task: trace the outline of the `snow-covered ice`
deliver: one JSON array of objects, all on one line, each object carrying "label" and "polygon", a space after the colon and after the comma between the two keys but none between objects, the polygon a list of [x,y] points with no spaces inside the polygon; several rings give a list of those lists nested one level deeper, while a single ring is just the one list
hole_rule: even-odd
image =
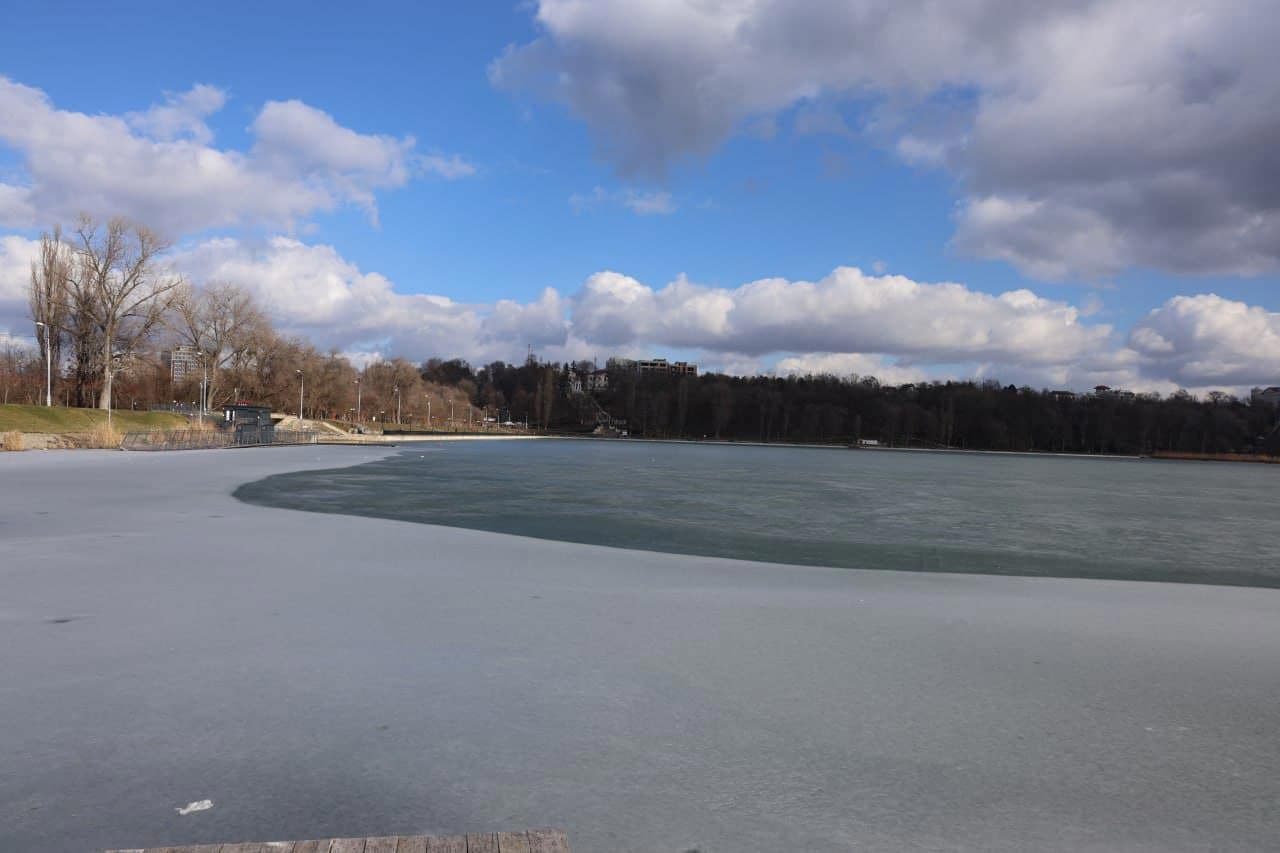
[{"label": "snow-covered ice", "polygon": [[[229,497],[235,486],[273,472],[359,463],[398,451],[350,446],[148,454],[92,452],[0,454],[0,849],[62,851],[253,839],[457,832],[562,825],[577,851],[1076,850],[1270,849],[1280,834],[1280,590],[1149,583],[832,570],[601,548],[366,518],[251,507]],[[195,792],[218,807],[183,817],[173,808]]]}]

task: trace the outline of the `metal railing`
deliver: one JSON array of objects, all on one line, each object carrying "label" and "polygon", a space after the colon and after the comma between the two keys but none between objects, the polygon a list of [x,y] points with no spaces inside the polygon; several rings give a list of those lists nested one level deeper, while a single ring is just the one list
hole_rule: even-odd
[{"label": "metal railing", "polygon": [[258,446],[310,445],[318,443],[318,434],[313,431],[259,431],[237,433],[230,430],[172,430],[166,431],[127,432],[120,446],[123,450],[138,451],[194,450]]}]

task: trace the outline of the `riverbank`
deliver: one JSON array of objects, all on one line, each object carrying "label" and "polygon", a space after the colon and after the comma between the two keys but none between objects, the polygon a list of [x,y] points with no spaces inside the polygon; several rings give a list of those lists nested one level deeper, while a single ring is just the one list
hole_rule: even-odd
[{"label": "riverbank", "polygon": [[[837,570],[611,549],[384,520],[267,509],[234,501],[233,488],[271,473],[352,465],[411,449],[306,447],[243,452],[16,454],[0,455],[0,719],[0,849],[62,851],[260,838],[463,832],[510,825],[562,825],[582,851],[971,850],[1266,849],[1280,831],[1276,690],[1280,677],[1280,591],[1190,585]],[[175,809],[206,798],[214,807],[182,816]]]},{"label": "riverbank", "polygon": [[[11,432],[51,435],[74,433],[86,433],[96,427],[105,425],[107,419],[105,410],[56,406],[51,407],[11,404],[0,404],[0,433]],[[118,431],[168,429],[182,428],[188,424],[188,419],[184,416],[166,412],[136,412],[127,410],[112,410],[113,427]]]}]

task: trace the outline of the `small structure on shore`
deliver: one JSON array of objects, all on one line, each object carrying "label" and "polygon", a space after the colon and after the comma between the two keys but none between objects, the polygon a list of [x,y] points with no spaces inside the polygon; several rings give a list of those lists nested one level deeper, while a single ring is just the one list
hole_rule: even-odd
[{"label": "small structure on shore", "polygon": [[233,430],[235,435],[235,444],[240,445],[267,444],[273,443],[275,430],[270,408],[266,406],[236,404],[225,407],[224,414],[223,428]]}]

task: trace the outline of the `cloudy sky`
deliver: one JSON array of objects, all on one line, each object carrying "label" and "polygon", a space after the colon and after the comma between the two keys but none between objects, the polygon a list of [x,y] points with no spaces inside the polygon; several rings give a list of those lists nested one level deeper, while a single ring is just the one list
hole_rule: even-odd
[{"label": "cloudy sky", "polygon": [[30,336],[24,292],[35,237],[55,223],[71,224],[79,212],[127,215],[163,231],[176,243],[170,262],[194,281],[232,281],[254,288],[282,327],[353,354],[520,359],[530,345],[544,358],[670,355],[731,372],[817,371],[877,375],[886,381],[979,376],[1049,387],[1231,388],[1280,383],[1280,19],[1274,0],[540,0],[480,4],[207,4],[26,4],[8,9],[0,35],[0,339]]}]

